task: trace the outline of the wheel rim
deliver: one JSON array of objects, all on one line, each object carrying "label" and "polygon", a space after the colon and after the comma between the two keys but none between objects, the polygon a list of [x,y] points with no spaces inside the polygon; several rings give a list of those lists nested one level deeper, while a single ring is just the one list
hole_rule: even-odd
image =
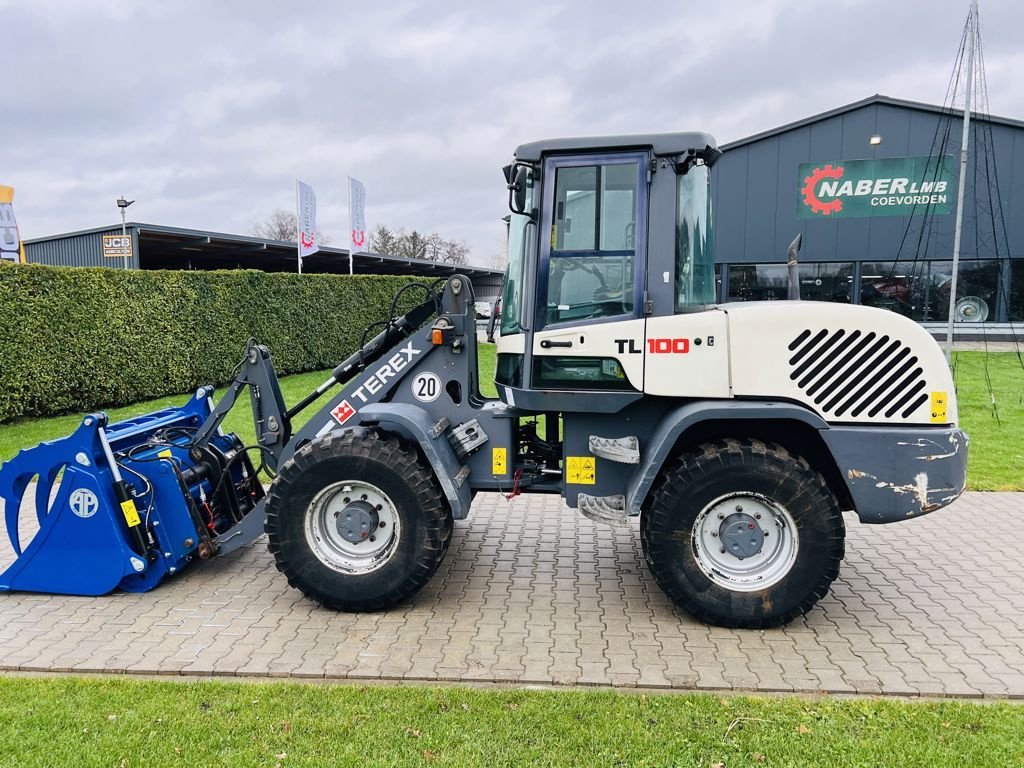
[{"label": "wheel rim", "polygon": [[707,577],[731,590],[745,592],[758,591],[776,584],[788,574],[796,559],[799,541],[795,520],[784,507],[766,496],[750,493],[735,493],[717,499],[706,506],[696,518],[692,532],[694,553],[698,565]]},{"label": "wheel rim", "polygon": [[342,481],[331,484],[320,491],[307,508],[305,523],[306,540],[311,550],[323,564],[337,571],[350,574],[369,573],[383,566],[393,555],[401,536],[400,523],[396,508],[389,496],[376,486],[362,481]]}]

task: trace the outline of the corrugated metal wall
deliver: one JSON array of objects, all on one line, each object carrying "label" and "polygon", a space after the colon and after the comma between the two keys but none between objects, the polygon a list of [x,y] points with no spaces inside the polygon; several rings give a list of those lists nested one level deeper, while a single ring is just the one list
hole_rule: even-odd
[{"label": "corrugated metal wall", "polygon": [[[99,267],[123,268],[123,258],[104,258],[102,254],[102,235],[107,234],[121,234],[121,227],[114,227],[107,230],[79,233],[25,244],[26,258],[29,263],[44,264],[54,266]],[[133,227],[127,227],[133,241],[133,256],[129,263],[131,268],[138,268],[138,239],[137,230]]]},{"label": "corrugated metal wall", "polygon": [[[712,172],[716,260],[721,263],[783,262],[788,245],[799,232],[805,235],[801,261],[889,261],[895,258],[907,226],[906,216],[798,220],[798,167],[801,163],[930,155],[937,129],[944,131],[949,119],[939,113],[878,102],[727,150]],[[1011,256],[1024,258],[1024,129],[993,123],[991,138]],[[974,151],[989,140],[988,132],[972,121],[972,156],[968,174],[961,257],[967,259],[996,257],[991,219],[984,190],[979,187],[979,225],[976,229],[974,201],[974,167],[978,168],[980,186],[985,183],[984,165],[974,166]],[[951,259],[955,214],[933,217],[934,234],[920,254],[921,259]],[[953,155],[956,169],[951,190],[955,198],[961,134],[959,119],[953,118],[944,154]],[[916,238],[904,245],[901,259],[913,260],[917,254]],[[1003,234],[997,231],[1000,257],[1007,257]],[[881,145],[869,146],[869,138],[876,134],[882,137]],[[985,155],[979,150],[979,162]]]}]

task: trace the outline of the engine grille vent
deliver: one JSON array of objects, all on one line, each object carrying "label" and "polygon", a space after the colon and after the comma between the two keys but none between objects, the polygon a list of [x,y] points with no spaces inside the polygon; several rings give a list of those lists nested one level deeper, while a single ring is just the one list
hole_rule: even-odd
[{"label": "engine grille vent", "polygon": [[922,367],[910,348],[897,339],[871,331],[841,329],[833,331],[806,329],[787,346],[792,355],[789,359],[790,377],[822,413],[838,417],[892,418],[897,412],[905,419],[923,403],[928,400]]}]

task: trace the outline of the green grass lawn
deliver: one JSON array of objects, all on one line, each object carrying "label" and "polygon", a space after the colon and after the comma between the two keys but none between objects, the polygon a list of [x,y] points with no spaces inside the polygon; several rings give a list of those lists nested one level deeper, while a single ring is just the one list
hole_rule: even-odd
[{"label": "green grass lawn", "polygon": [[961,426],[970,435],[968,478],[968,488],[975,490],[1024,490],[1024,371],[1015,353],[960,352],[956,354],[955,373]]},{"label": "green grass lawn", "polygon": [[[1024,373],[1015,354],[1007,353],[962,352],[957,354],[956,374],[961,424],[971,437],[968,487],[973,490],[1024,490]],[[21,448],[66,435],[79,426],[81,414],[40,419],[26,419],[0,425],[0,461],[10,458]],[[283,377],[281,383],[285,401],[292,405],[326,379],[326,372],[314,372]],[[247,445],[255,441],[248,395],[244,395],[225,421],[226,430],[237,431]],[[186,395],[162,398],[108,411],[112,421],[182,403]],[[480,344],[479,351],[482,392],[490,397],[496,395],[492,379],[496,356],[493,345]],[[296,429],[317,412],[316,406],[312,406],[296,418]],[[1000,421],[994,418],[990,383]]]},{"label": "green grass lawn", "polygon": [[693,695],[648,695],[595,691],[544,691],[272,683],[156,682],[125,679],[54,679],[0,678],[0,766],[242,766],[494,766],[517,765],[556,766],[887,766],[1020,765],[1024,757],[1024,707],[1005,703],[914,702]]}]

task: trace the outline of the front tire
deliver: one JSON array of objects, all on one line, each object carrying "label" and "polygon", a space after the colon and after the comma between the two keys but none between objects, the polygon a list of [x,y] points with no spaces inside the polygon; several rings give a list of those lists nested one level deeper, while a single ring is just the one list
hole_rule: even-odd
[{"label": "front tire", "polygon": [[819,473],[780,445],[753,440],[726,439],[702,445],[694,452],[685,454],[663,474],[644,507],[641,530],[644,553],[653,576],[672,601],[704,622],[732,628],[765,628],[783,625],[812,608],[828,591],[838,572],[844,553],[844,524],[838,502]]},{"label": "front tire", "polygon": [[440,564],[450,543],[453,519],[432,472],[413,448],[396,438],[363,428],[329,434],[304,446],[282,466],[269,492],[265,528],[278,570],[285,574],[290,585],[327,607],[345,611],[377,611],[406,600],[425,586]]}]

